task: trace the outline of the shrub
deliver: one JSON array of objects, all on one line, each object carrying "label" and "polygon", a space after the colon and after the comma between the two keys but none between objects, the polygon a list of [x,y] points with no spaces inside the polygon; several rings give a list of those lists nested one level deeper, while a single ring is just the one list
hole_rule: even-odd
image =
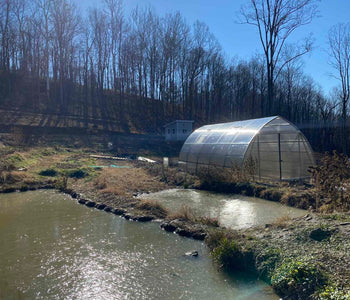
[{"label": "shrub", "polygon": [[280,265],[275,271],[271,279],[271,283],[274,289],[278,295],[282,296],[286,296],[295,295],[295,299],[305,299],[309,297],[319,288],[325,285],[327,278],[325,274],[315,265],[307,261],[303,261],[287,260]]},{"label": "shrub", "polygon": [[238,244],[234,240],[230,240],[225,237],[220,242],[218,246],[212,250],[212,255],[215,261],[219,263],[221,267],[227,270],[233,270],[242,271],[246,269],[244,256]]},{"label": "shrub", "polygon": [[225,234],[223,230],[221,229],[217,229],[212,231],[206,236],[205,242],[211,251],[212,250],[218,246],[225,237]]},{"label": "shrub", "polygon": [[39,175],[44,176],[53,177],[57,176],[57,171],[54,169],[46,169],[41,171],[40,170]]},{"label": "shrub", "polygon": [[337,153],[335,150],[332,155],[328,153],[322,158],[319,165],[310,169],[315,184],[316,190],[316,210],[325,203],[328,198],[334,209],[341,209],[346,210],[350,208],[350,204],[347,200],[349,196],[347,186],[347,182],[350,178],[350,163],[349,159],[346,155]]}]

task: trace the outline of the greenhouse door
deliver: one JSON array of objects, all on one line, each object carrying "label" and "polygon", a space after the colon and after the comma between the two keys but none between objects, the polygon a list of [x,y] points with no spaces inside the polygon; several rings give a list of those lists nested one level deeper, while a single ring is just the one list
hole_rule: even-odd
[{"label": "greenhouse door", "polygon": [[281,147],[281,135],[282,134],[278,133],[278,154],[279,170],[279,178],[281,182],[282,179],[282,164]]}]

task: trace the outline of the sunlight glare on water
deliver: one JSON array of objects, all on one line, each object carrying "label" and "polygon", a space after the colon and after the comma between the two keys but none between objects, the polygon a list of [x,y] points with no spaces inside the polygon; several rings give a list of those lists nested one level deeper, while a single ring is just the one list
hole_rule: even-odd
[{"label": "sunlight glare on water", "polygon": [[198,216],[207,216],[213,218],[218,218],[220,225],[235,229],[251,227],[257,225],[261,225],[272,222],[278,218],[283,216],[298,217],[305,215],[307,211],[286,206],[279,203],[274,202],[252,197],[248,197],[240,195],[230,195],[198,190],[184,189],[170,189],[163,191],[149,194],[141,195],[142,197],[160,202],[172,212],[176,212],[183,205],[190,207]]},{"label": "sunlight glare on water", "polygon": [[[260,281],[242,274],[232,276],[218,270],[217,266],[213,264],[206,247],[202,242],[184,238],[161,230],[156,223],[142,223],[127,221],[117,216],[83,206],[66,196],[52,191],[37,191],[25,193],[0,194],[0,278],[0,299],[141,299],[261,299],[265,300],[278,299],[270,287]],[[183,254],[194,249],[200,253],[198,258],[188,257]]]}]

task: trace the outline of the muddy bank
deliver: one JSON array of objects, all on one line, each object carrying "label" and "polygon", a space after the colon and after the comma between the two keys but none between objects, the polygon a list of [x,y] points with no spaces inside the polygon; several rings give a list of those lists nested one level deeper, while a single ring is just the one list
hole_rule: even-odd
[{"label": "muddy bank", "polygon": [[263,226],[236,231],[219,229],[211,232],[206,240],[215,260],[228,270],[249,270],[256,273],[259,277],[270,283],[277,293],[286,299],[350,299],[350,214],[324,215],[309,214],[303,217],[294,219],[282,219],[270,224]]}]

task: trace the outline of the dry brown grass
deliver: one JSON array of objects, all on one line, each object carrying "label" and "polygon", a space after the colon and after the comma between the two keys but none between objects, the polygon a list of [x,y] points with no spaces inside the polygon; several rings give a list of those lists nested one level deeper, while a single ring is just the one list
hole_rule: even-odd
[{"label": "dry brown grass", "polygon": [[160,218],[165,218],[168,214],[168,210],[157,201],[153,200],[143,199],[141,199],[139,203],[135,206],[140,209],[147,211],[154,215],[155,215]]},{"label": "dry brown grass", "polygon": [[105,172],[100,175],[100,176],[95,179],[94,184],[95,187],[100,190],[106,189],[108,185],[107,174]]},{"label": "dry brown grass", "polygon": [[0,177],[0,183],[8,184],[12,184],[20,182],[24,182],[30,177],[25,172],[15,171],[11,171],[9,172],[1,172]]},{"label": "dry brown grass", "polygon": [[208,216],[197,216],[194,210],[188,206],[184,204],[176,211],[176,212],[170,215],[169,214],[169,219],[180,219],[186,221],[203,224],[208,226],[219,227],[219,223],[217,218],[212,218]]},{"label": "dry brown grass", "polygon": [[271,223],[272,226],[278,228],[283,228],[287,226],[287,224],[293,219],[289,216],[291,215],[284,215],[280,217],[275,220]]},{"label": "dry brown grass", "polygon": [[96,178],[94,182],[94,186],[99,189],[103,193],[109,193],[121,195],[127,195],[131,196],[135,192],[152,192],[164,189],[166,185],[149,175],[145,170],[138,168],[132,168],[128,169],[124,168],[109,168],[102,170],[100,175]]},{"label": "dry brown grass", "polygon": [[213,218],[206,216],[205,217],[201,217],[197,219],[198,222],[204,225],[215,227],[219,227],[219,223],[218,218]]},{"label": "dry brown grass", "polygon": [[174,219],[179,219],[189,221],[195,221],[196,219],[194,211],[188,206],[183,204],[178,211],[177,211],[169,216],[169,218]]}]

